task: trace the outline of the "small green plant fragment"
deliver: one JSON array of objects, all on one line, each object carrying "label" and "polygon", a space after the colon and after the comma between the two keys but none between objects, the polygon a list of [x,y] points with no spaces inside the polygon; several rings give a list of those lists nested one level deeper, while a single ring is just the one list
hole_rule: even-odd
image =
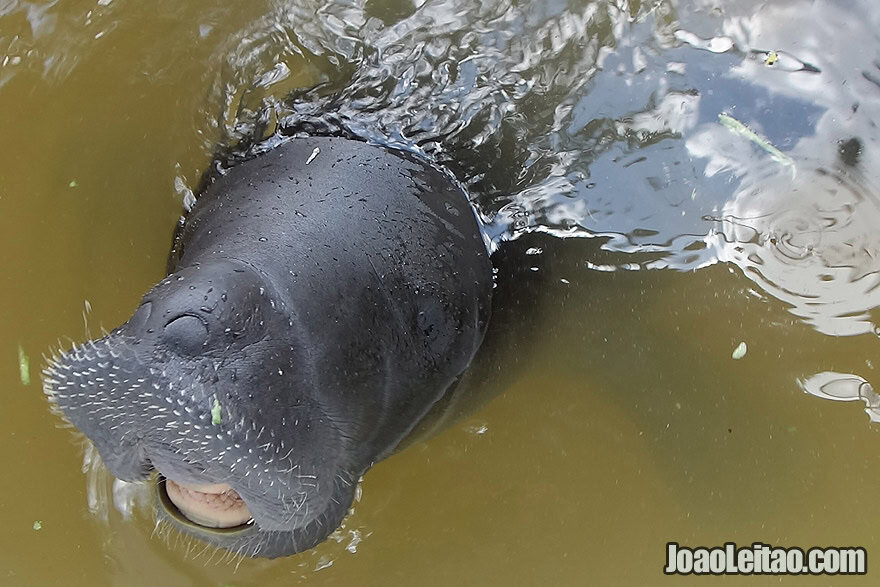
[{"label": "small green plant fragment", "polygon": [[731,355],[734,360],[738,360],[742,358],[746,355],[747,351],[747,346],[745,342],[740,342],[734,350]]},{"label": "small green plant fragment", "polygon": [[219,425],[221,422],[221,407],[218,399],[214,396],[213,403],[211,409],[211,417],[212,425]]},{"label": "small green plant fragment", "polygon": [[749,140],[768,153],[773,160],[785,166],[794,166],[794,161],[775,147],[766,139],[762,137],[747,127],[746,125],[727,114],[721,113],[718,117],[721,124],[733,133]]},{"label": "small green plant fragment", "polygon": [[76,180],[73,180],[69,182],[69,188],[77,188],[78,186],[78,184]]},{"label": "small green plant fragment", "polygon": [[29,360],[20,343],[18,346],[18,351],[19,371],[21,383],[26,386],[30,384],[30,379]]},{"label": "small green plant fragment", "polygon": [[764,61],[764,64],[770,66],[774,65],[779,59],[778,55],[776,51],[769,51]]},{"label": "small green plant fragment", "polygon": [[42,529],[42,522],[38,520],[33,522],[33,530],[37,531]]}]

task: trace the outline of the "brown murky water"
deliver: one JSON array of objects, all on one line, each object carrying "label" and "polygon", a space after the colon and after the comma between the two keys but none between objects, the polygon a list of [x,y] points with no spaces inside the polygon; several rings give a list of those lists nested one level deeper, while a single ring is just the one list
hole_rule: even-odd
[{"label": "brown murky water", "polygon": [[[11,585],[341,585],[649,585],[682,581],[662,576],[667,540],[695,546],[759,542],[788,546],[861,545],[868,550],[869,576],[845,578],[846,584],[874,584],[880,545],[878,429],[861,409],[864,404],[827,402],[814,395],[856,396],[868,388],[847,382],[820,389],[815,375],[831,371],[876,383],[879,231],[877,122],[880,118],[880,11],[869,2],[791,1],[525,2],[459,0],[178,2],[0,0],[0,386],[0,464],[0,583]],[[124,321],[146,289],[162,276],[174,224],[216,152],[279,132],[318,129],[419,146],[466,181],[494,239],[532,276],[520,306],[502,314],[511,338],[483,391],[486,404],[431,439],[420,441],[367,473],[355,511],[328,543],[287,559],[230,561],[203,546],[154,529],[148,506],[114,505],[107,476],[83,474],[81,443],[50,414],[40,389],[41,355]],[[777,584],[778,577],[724,577],[728,584]],[[782,583],[843,584],[840,578],[788,577]],[[731,358],[740,341],[749,346],[744,358]]]}]

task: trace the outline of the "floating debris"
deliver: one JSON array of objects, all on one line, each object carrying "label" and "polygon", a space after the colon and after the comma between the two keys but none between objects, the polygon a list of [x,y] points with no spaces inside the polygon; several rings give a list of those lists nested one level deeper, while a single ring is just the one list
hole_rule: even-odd
[{"label": "floating debris", "polygon": [[39,520],[33,522],[33,530],[37,531],[42,529],[42,522]]},{"label": "floating debris", "polygon": [[73,180],[68,183],[69,188],[77,188],[78,186],[78,184],[76,180]]},{"label": "floating debris", "polygon": [[734,350],[731,355],[734,360],[738,360],[742,358],[746,355],[747,351],[747,344],[744,342],[740,342]]},{"label": "floating debris", "polygon": [[30,384],[30,379],[29,360],[20,343],[18,346],[18,355],[20,379],[22,384],[26,386]]},{"label": "floating debris", "polygon": [[213,399],[213,403],[211,407],[211,417],[212,425],[219,425],[221,422],[221,408],[220,404],[216,396]]},{"label": "floating debris", "polygon": [[762,137],[750,129],[744,124],[727,114],[721,113],[718,117],[721,124],[736,135],[743,137],[754,143],[769,154],[773,160],[785,166],[794,166],[794,161],[775,147],[766,139]]},{"label": "floating debris", "polygon": [[781,71],[790,72],[797,72],[813,74],[822,73],[819,68],[809,63],[803,61],[797,57],[784,51],[753,49],[749,53],[748,58],[759,62],[766,66],[770,66]]},{"label": "floating debris", "polygon": [[319,147],[315,147],[312,152],[311,154],[306,161],[305,164],[308,165],[317,157],[320,152],[320,148]]}]

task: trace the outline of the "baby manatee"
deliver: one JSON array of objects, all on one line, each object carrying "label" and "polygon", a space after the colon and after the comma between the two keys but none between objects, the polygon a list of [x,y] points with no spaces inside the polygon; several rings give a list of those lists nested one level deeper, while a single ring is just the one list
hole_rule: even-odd
[{"label": "baby manatee", "polygon": [[483,340],[490,312],[492,270],[480,228],[464,191],[448,176],[412,154],[345,138],[297,138],[229,169],[203,191],[178,234],[171,257],[170,274],[145,294],[130,319],[102,338],[79,345],[53,359],[43,374],[44,391],[61,414],[93,442],[111,474],[124,481],[137,481],[159,472],[160,515],[187,533],[246,556],[278,557],[310,549],[338,527],[351,505],[358,480],[374,463],[389,455],[463,373]]}]

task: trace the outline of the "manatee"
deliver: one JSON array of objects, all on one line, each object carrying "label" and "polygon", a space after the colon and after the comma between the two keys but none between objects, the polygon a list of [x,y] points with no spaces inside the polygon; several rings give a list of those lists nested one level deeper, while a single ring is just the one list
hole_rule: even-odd
[{"label": "manatee", "polygon": [[43,374],[43,388],[54,408],[93,443],[111,474],[124,481],[146,480],[158,472],[159,514],[183,531],[248,556],[280,557],[312,548],[337,528],[350,508],[359,478],[375,463],[388,456],[459,379],[481,345],[489,321],[493,283],[492,269],[480,226],[464,190],[449,175],[410,153],[343,138],[296,138],[228,169],[203,190],[175,238],[167,277],[147,292],[129,320],[108,334],[53,357]]}]

